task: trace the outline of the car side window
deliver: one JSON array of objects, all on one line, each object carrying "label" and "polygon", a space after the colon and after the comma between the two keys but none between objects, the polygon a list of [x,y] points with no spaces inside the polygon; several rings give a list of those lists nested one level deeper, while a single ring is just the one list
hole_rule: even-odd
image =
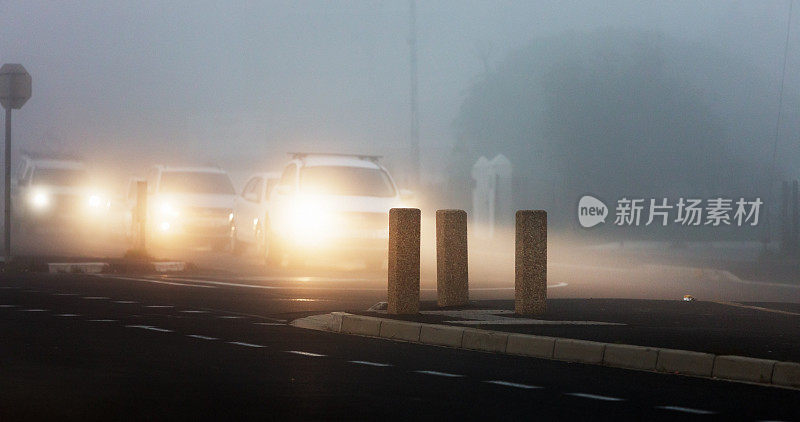
[{"label": "car side window", "polygon": [[278,180],[273,178],[269,178],[271,179],[268,179],[266,184],[266,188],[264,192],[264,198],[268,200],[272,191],[276,184],[277,184]]},{"label": "car side window", "polygon": [[253,185],[257,178],[254,177],[248,181],[242,190],[241,195],[239,196],[245,197],[252,189]]},{"label": "car side window", "polygon": [[296,164],[290,164],[284,171],[281,177],[279,185],[286,186],[294,187],[294,181],[296,170]]},{"label": "car side window", "polygon": [[253,188],[253,192],[254,202],[260,202],[262,197],[263,189],[263,178],[258,178],[256,182],[254,183]]},{"label": "car side window", "polygon": [[30,182],[31,178],[32,178],[33,168],[34,167],[30,166],[25,170],[25,172],[19,182],[19,184],[23,186],[27,186]]},{"label": "car side window", "polygon": [[261,183],[262,179],[260,177],[256,177],[251,180],[247,185],[244,192],[243,196],[246,200],[254,202],[258,202],[260,199],[260,193]]}]

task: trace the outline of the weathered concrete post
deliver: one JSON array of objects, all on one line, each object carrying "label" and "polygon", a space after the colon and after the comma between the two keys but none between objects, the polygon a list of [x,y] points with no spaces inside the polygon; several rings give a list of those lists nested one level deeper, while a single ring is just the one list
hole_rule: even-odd
[{"label": "weathered concrete post", "polygon": [[467,305],[468,301],[468,260],[467,237],[467,215],[464,210],[437,210],[436,215],[437,282],[437,303],[439,307]]},{"label": "weathered concrete post", "polygon": [[420,284],[420,223],[421,213],[419,209],[411,208],[392,208],[389,213],[388,281],[388,314],[417,314],[419,310]]},{"label": "weathered concrete post", "polygon": [[515,313],[521,315],[543,314],[546,310],[547,280],[546,272],[547,268],[547,212],[542,210],[521,210],[516,212],[515,285]]}]

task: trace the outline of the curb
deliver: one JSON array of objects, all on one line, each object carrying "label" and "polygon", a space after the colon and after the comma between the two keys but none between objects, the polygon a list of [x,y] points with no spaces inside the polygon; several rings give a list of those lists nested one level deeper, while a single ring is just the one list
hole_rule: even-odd
[{"label": "curb", "polygon": [[[470,350],[516,355],[578,363],[599,365],[620,368],[708,378],[789,388],[800,388],[800,363],[779,361],[738,356],[720,355],[691,351],[621,344],[606,343],[583,340],[501,332],[453,326],[412,322],[351,314],[343,311],[309,317],[315,320],[314,324],[303,324],[301,319],[291,323],[301,328],[322,329],[334,332]],[[327,317],[329,321],[320,323],[321,317]]]},{"label": "curb", "polygon": [[185,272],[189,264],[183,261],[145,261],[128,264],[126,263],[104,262],[47,262],[47,272],[52,273],[93,274],[106,274],[123,272],[127,272],[132,269],[139,271],[162,273]]}]

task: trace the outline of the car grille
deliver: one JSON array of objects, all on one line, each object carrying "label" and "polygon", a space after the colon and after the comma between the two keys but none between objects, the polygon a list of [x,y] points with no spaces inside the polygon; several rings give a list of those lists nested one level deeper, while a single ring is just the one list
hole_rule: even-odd
[{"label": "car grille", "polygon": [[384,229],[388,228],[388,213],[364,212],[345,212],[341,214],[341,220],[342,228],[349,230],[363,230]]}]

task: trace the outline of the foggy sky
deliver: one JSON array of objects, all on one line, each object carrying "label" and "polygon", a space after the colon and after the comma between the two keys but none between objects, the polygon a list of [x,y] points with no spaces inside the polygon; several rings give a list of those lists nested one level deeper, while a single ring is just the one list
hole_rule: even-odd
[{"label": "foggy sky", "polygon": [[[408,2],[304,1],[237,2],[203,1],[69,1],[0,1],[0,63],[19,62],[34,76],[33,98],[14,116],[15,146],[37,150],[72,150],[91,158],[134,158],[126,170],[162,161],[237,164],[250,168],[262,163],[281,163],[284,151],[299,149],[366,151],[398,155],[408,140],[409,128]],[[789,1],[674,1],[661,3],[622,1],[456,1],[420,1],[418,5],[419,89],[422,148],[427,172],[437,172],[438,159],[454,142],[452,123],[471,83],[514,50],[536,38],[571,31],[586,31],[610,27],[662,31],[670,36],[719,48],[752,64],[774,88],[762,95],[772,97],[776,113]],[[800,4],[795,4],[786,87],[796,93],[800,82]]]}]

